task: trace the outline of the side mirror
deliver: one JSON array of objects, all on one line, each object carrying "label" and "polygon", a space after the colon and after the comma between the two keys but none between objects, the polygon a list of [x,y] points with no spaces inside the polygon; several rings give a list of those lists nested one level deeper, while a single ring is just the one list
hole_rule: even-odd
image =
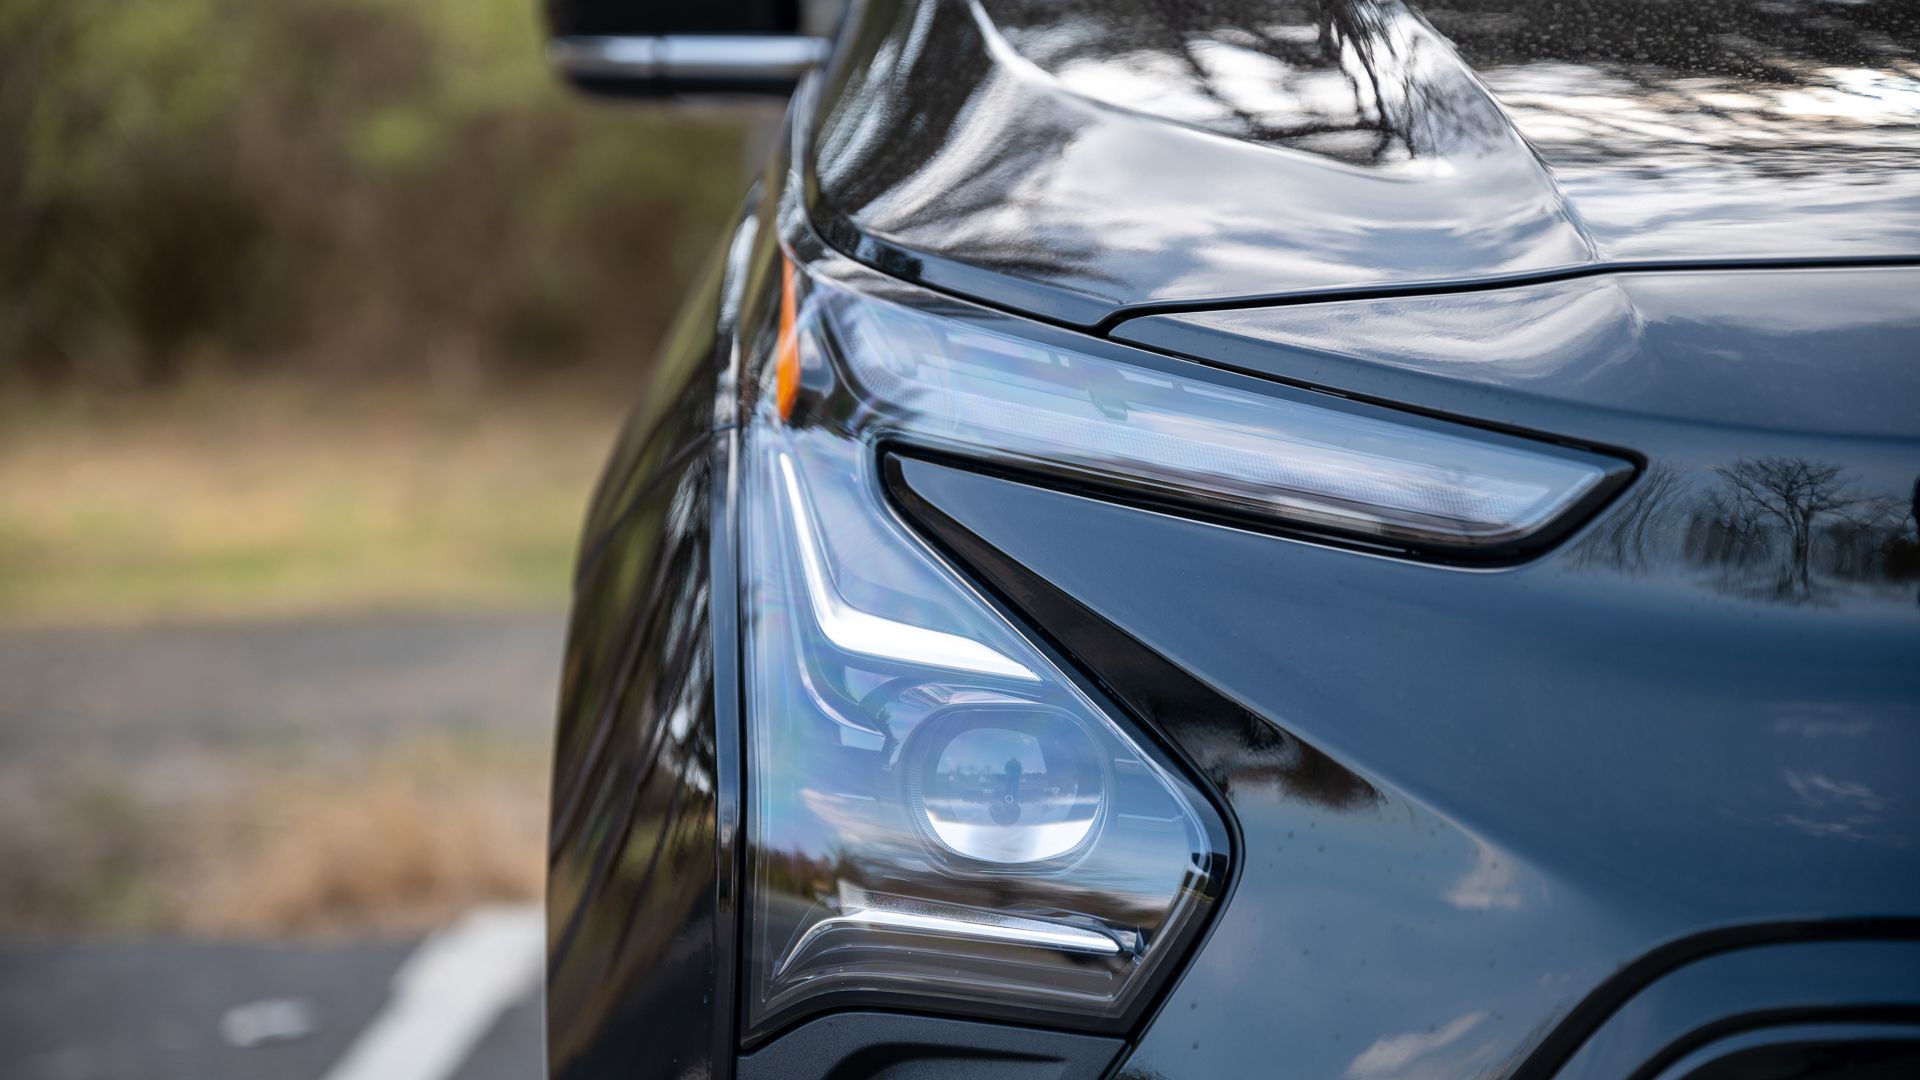
[{"label": "side mirror", "polygon": [[544,0],[550,30],[549,57],[556,69],[572,84],[589,92],[626,97],[726,94],[789,95],[806,72],[825,61],[843,3],[802,0]]}]

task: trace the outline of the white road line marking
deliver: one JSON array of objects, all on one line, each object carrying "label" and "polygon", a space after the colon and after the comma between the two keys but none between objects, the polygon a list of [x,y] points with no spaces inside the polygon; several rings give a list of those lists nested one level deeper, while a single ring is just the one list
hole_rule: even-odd
[{"label": "white road line marking", "polygon": [[456,1072],[501,1013],[539,983],[545,953],[545,926],[538,906],[478,908],[455,925],[430,937],[408,958],[394,977],[391,1001],[331,1069],[323,1080],[445,1080]]}]

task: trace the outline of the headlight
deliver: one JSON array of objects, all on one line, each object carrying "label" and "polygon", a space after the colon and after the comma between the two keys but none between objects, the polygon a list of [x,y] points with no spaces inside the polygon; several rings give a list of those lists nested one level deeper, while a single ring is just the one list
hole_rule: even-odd
[{"label": "headlight", "polygon": [[817,281],[785,266],[779,331],[760,367],[744,445],[749,767],[748,1038],[764,1035],[801,1013],[834,1005],[894,1003],[1108,1030],[1124,1026],[1196,931],[1225,882],[1229,839],[1222,817],[1155,742],[1084,689],[907,526],[887,501],[878,467],[884,453],[935,451],[1161,504],[1369,541],[1456,550],[1532,536],[1552,527],[1626,468],[1608,458],[1361,407],[1157,357],[1134,363],[1049,344]]}]

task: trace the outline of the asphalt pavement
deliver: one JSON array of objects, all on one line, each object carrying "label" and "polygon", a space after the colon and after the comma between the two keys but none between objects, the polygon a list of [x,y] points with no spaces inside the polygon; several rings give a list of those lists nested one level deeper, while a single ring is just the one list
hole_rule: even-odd
[{"label": "asphalt pavement", "polygon": [[[324,944],[109,941],[0,943],[0,1075],[13,1080],[313,1080],[325,1076],[391,1001],[394,976],[420,943],[413,939]],[[527,994],[495,1019],[453,1076],[461,1080],[533,1080],[544,1074],[537,994]],[[299,1022],[252,1045],[237,1045],[229,1016],[264,1004],[292,1012]]]},{"label": "asphalt pavement", "polygon": [[[548,737],[562,645],[562,616],[549,612],[460,618],[385,616],[107,628],[0,628],[0,786],[53,762],[77,757],[118,764],[130,783],[203,783],[206,765],[265,748],[352,759],[386,744],[424,735],[476,736],[543,746]],[[435,1042],[434,1023],[472,1027],[437,1050],[455,1049],[450,1071],[418,1070],[391,1080],[525,1080],[543,1075],[536,961],[505,998],[472,1006],[462,1018],[403,1007],[408,972],[425,952],[421,938],[247,942],[109,938],[0,941],[0,1076],[13,1080],[221,1080],[227,1078],[319,1080],[352,1072],[350,1059],[393,1061],[394,1045],[368,1050],[369,1031],[399,1027],[399,1053]],[[519,932],[523,945],[538,914],[528,909]],[[184,771],[167,763],[201,763]]]},{"label": "asphalt pavement", "polygon": [[0,628],[0,758],[18,761],[29,755],[96,753],[129,762],[176,750],[201,751],[290,744],[349,752],[371,743],[423,734],[481,735],[544,740],[551,724],[564,629],[559,611],[474,617],[366,616],[109,627]]}]

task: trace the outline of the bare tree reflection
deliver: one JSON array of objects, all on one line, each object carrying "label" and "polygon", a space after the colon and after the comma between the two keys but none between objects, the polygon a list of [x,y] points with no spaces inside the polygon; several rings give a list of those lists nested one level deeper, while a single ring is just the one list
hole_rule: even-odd
[{"label": "bare tree reflection", "polygon": [[1643,157],[1655,142],[1665,166],[1692,160],[1774,176],[1862,176],[1867,159],[1895,165],[1920,147],[1920,129],[1911,122],[1912,73],[1920,64],[1920,8],[1910,3],[1823,3],[1800,0],[1703,0],[1683,5],[1649,4],[1641,0],[1589,0],[1580,4],[1514,5],[1508,0],[1431,0],[1420,7],[1491,87],[1524,132],[1560,167],[1606,164],[1611,157]]},{"label": "bare tree reflection", "polygon": [[1677,496],[1685,491],[1682,470],[1671,463],[1654,463],[1627,494],[1618,510],[1604,520],[1580,542],[1572,553],[1577,566],[1599,565],[1634,573],[1645,571],[1659,544],[1678,515]]},{"label": "bare tree reflection", "polygon": [[1641,574],[1659,571],[1710,571],[1706,583],[1724,593],[1802,603],[1842,585],[1881,586],[1920,578],[1920,501],[1869,494],[1839,465],[1799,457],[1747,457],[1700,474],[1665,462],[1653,465],[1614,511],[1605,516],[1569,553],[1574,567]]},{"label": "bare tree reflection", "polygon": [[[1044,245],[1022,231],[1006,232],[1003,220],[1021,217],[1028,191],[1043,182],[1077,132],[1073,118],[1048,101],[1023,94],[1019,81],[1000,73],[983,47],[968,9],[964,4],[897,5],[894,24],[880,18],[861,24],[861,31],[878,39],[853,48],[873,48],[872,62],[843,65],[836,74],[839,85],[821,95],[832,104],[815,131],[814,162],[823,205],[861,216],[867,225],[911,241],[916,236],[941,236],[940,249],[966,251],[971,262],[1016,275],[1042,277],[1067,269],[1090,283],[1111,280],[1099,264],[1100,238],[1078,221],[1048,220]],[[965,43],[965,47],[928,48],[928,42]],[[850,247],[858,238],[851,234],[839,242]],[[891,272],[914,273],[910,268],[894,266]],[[837,228],[830,213],[824,227]]]},{"label": "bare tree reflection", "polygon": [[1688,523],[1684,552],[1688,560],[1695,565],[1717,568],[1722,571],[1720,582],[1724,585],[1732,583],[1734,573],[1765,565],[1772,549],[1772,538],[1765,522],[1718,488],[1703,492],[1696,501]]},{"label": "bare tree reflection", "polygon": [[1716,470],[1732,490],[1736,512],[1751,520],[1770,518],[1785,532],[1788,552],[1777,590],[1785,594],[1797,588],[1802,599],[1811,595],[1810,566],[1814,525],[1821,519],[1859,505],[1864,500],[1848,491],[1848,481],[1840,467],[1793,458],[1746,459]]},{"label": "bare tree reflection", "polygon": [[1269,0],[1225,0],[1200,10],[1157,2],[980,0],[996,28],[1027,58],[1077,92],[1111,104],[1164,116],[1238,138],[1282,145],[1366,167],[1456,152],[1464,143],[1497,141],[1506,126],[1496,107],[1452,59],[1447,44],[1398,0],[1318,0],[1274,3]]}]

